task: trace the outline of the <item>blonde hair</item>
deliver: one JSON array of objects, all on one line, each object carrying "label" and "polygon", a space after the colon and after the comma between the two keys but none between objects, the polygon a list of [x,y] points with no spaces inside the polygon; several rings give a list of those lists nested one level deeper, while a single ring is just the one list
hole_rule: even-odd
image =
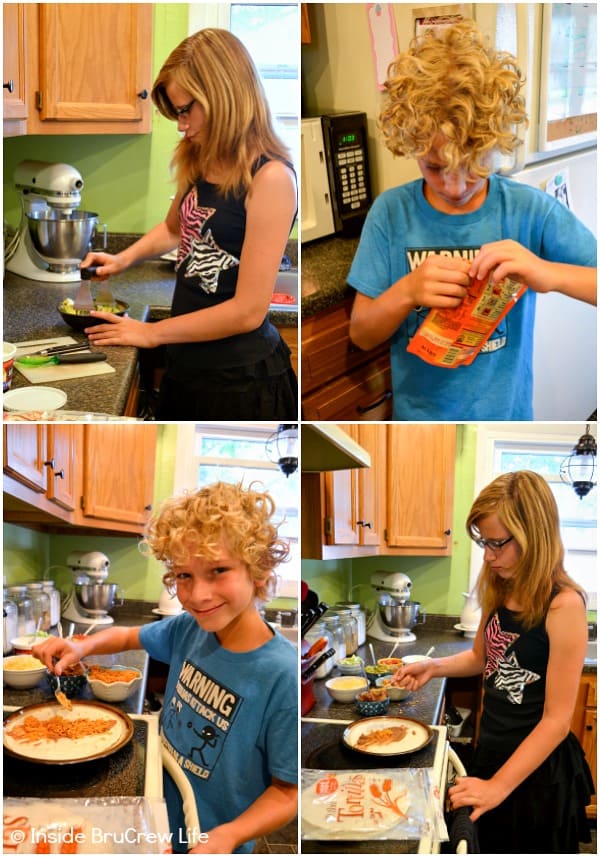
[{"label": "blonde hair", "polygon": [[418,158],[424,157],[431,149],[435,138],[441,136],[444,141],[440,151],[447,170],[465,169],[472,175],[487,177],[492,170],[490,163],[492,153],[512,154],[520,144],[515,128],[527,120],[524,100],[519,93],[525,81],[514,58],[510,53],[499,52],[487,45],[483,35],[472,21],[465,20],[439,33],[430,31],[412,41],[408,51],[400,54],[390,66],[386,83],[387,98],[378,122],[386,145],[394,155]]},{"label": "blonde hair", "polygon": [[206,28],[186,38],[171,53],[161,68],[152,90],[152,100],[161,114],[176,121],[177,115],[166,93],[166,86],[173,82],[191,95],[204,109],[206,126],[206,141],[202,146],[183,139],[177,146],[172,160],[178,191],[185,192],[198,178],[205,178],[211,166],[220,164],[226,166],[223,180],[218,183],[221,193],[240,195],[249,189],[252,179],[252,167],[261,155],[284,161],[290,159],[289,152],[275,133],[267,101],[260,79],[250,55],[240,40],[226,29]]},{"label": "blonde hair", "polygon": [[278,537],[276,525],[270,520],[276,508],[274,502],[268,493],[243,487],[239,484],[217,482],[198,491],[177,496],[166,501],[149,523],[146,536],[141,546],[144,553],[149,549],[156,558],[166,564],[169,569],[162,578],[168,588],[174,587],[175,578],[172,566],[185,564],[192,556],[214,560],[218,559],[223,546],[236,558],[246,565],[254,582],[257,598],[267,601],[276,580],[274,568],[289,556],[289,544]]},{"label": "blonde hair", "polygon": [[584,594],[583,590],[569,577],[564,568],[564,548],[561,540],[558,507],[549,485],[543,477],[534,472],[524,470],[503,474],[483,489],[473,504],[467,519],[466,528],[471,538],[479,538],[479,524],[483,518],[495,513],[521,550],[511,580],[504,581],[491,571],[488,563],[484,563],[478,582],[478,596],[484,615],[491,615],[503,602],[509,591],[521,608],[517,615],[527,629],[533,627],[543,620],[553,597],[565,586]]}]

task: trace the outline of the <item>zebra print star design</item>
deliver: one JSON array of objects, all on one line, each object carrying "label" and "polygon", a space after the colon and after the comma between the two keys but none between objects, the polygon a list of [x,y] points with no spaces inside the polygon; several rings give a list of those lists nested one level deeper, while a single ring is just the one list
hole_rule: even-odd
[{"label": "zebra print star design", "polygon": [[486,660],[485,677],[487,678],[497,671],[499,662],[504,660],[507,649],[518,639],[519,634],[507,632],[503,631],[500,625],[497,613],[495,613],[485,629]]},{"label": "zebra print star design", "polygon": [[526,669],[520,667],[515,654],[511,653],[506,659],[499,662],[496,676],[494,680],[494,685],[498,689],[506,692],[510,702],[516,704],[522,704],[524,692],[526,686],[540,680],[540,675]]}]

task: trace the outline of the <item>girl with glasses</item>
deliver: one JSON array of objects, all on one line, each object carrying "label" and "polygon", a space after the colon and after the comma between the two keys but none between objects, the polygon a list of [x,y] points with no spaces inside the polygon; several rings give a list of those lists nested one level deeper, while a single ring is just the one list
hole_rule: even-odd
[{"label": "girl with glasses", "polygon": [[565,571],[557,505],[548,483],[535,472],[520,471],[499,476],[479,494],[470,511],[466,526],[468,534],[484,549],[483,566],[477,586],[483,615],[471,650],[450,657],[430,660],[403,667],[396,674],[392,682],[415,691],[433,677],[483,676],[483,706],[478,743],[468,777],[458,778],[449,793],[453,809],[469,806],[471,821],[475,820],[481,853],[578,853],[578,843],[590,841],[585,809],[594,790],[590,771],[579,743],[570,731],[587,644],[585,594]]},{"label": "girl with glasses", "polygon": [[164,221],[118,255],[90,252],[81,266],[98,265],[98,276],[103,280],[141,261],[178,248],[177,276],[170,317],[151,324],[107,313],[94,313],[105,322],[85,331],[95,345],[131,345],[146,349],[166,345],[167,363],[156,418],[163,419],[297,419],[297,381],[291,365],[289,349],[267,315],[274,285],[296,212],[296,181],[288,150],[275,133],[262,85],[249,53],[239,40],[227,30],[206,28],[185,39],[166,60],[153,86],[152,100],[162,115],[176,122],[181,137],[172,161],[177,192]]}]

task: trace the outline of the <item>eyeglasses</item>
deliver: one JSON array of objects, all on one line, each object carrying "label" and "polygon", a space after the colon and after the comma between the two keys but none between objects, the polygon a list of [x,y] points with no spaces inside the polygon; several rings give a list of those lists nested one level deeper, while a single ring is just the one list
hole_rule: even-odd
[{"label": "eyeglasses", "polygon": [[508,543],[513,539],[513,536],[509,536],[508,538],[501,540],[487,539],[479,538],[474,540],[479,547],[483,549],[487,548],[491,550],[495,555]]},{"label": "eyeglasses", "polygon": [[195,99],[192,99],[188,104],[180,108],[173,107],[173,111],[176,117],[184,116],[189,113],[195,102]]}]

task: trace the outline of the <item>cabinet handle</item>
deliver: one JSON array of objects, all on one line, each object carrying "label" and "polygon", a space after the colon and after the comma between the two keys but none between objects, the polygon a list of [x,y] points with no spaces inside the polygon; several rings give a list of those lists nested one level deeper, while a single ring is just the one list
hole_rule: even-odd
[{"label": "cabinet handle", "polygon": [[3,88],[8,90],[9,94],[14,92],[14,82],[11,78],[8,82],[3,83]]},{"label": "cabinet handle", "polygon": [[64,469],[59,470],[61,471],[54,471],[54,475],[56,478],[60,478],[64,480],[65,476],[64,471]]},{"label": "cabinet handle", "polygon": [[360,520],[356,522],[358,526],[361,526],[367,528],[372,528],[372,524],[373,523]]},{"label": "cabinet handle", "polygon": [[450,536],[451,534],[451,529],[448,529],[444,531],[444,535],[446,536]]},{"label": "cabinet handle", "polygon": [[140,99],[145,100],[149,97],[149,93],[147,89],[143,89],[143,90],[137,93],[137,95]]},{"label": "cabinet handle", "polygon": [[363,415],[376,408],[392,398],[392,392],[387,389],[381,398],[375,402],[367,406],[363,406],[357,405],[356,410],[359,414]]},{"label": "cabinet handle", "polygon": [[152,509],[152,504],[149,504],[144,507],[145,512],[146,511],[151,511]]},{"label": "cabinet handle", "polygon": [[44,462],[44,466],[50,467],[53,471],[55,467],[55,460],[53,457],[52,459],[45,461]]}]

